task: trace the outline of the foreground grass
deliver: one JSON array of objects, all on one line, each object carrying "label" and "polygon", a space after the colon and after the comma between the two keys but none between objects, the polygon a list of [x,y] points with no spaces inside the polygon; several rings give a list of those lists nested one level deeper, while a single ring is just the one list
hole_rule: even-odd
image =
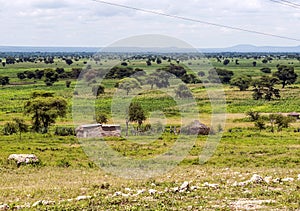
[{"label": "foreground grass", "polygon": [[[235,208],[235,202],[242,199],[253,200],[274,200],[270,203],[263,203],[260,210],[273,209],[294,209],[299,208],[300,195],[299,191],[300,181],[296,179],[300,171],[299,165],[300,147],[300,140],[298,134],[291,131],[285,131],[281,133],[271,133],[267,131],[260,133],[254,130],[245,128],[238,128],[225,133],[214,154],[207,163],[200,165],[198,161],[198,156],[201,152],[206,140],[205,136],[199,137],[186,159],[181,162],[179,166],[163,175],[153,178],[138,180],[119,178],[109,172],[105,172],[93,164],[85,154],[75,138],[71,137],[56,137],[51,135],[25,134],[22,141],[18,141],[18,136],[0,137],[0,159],[1,165],[0,170],[1,174],[0,181],[0,203],[6,203],[12,206],[31,204],[39,200],[55,201],[54,205],[40,206],[29,209],[46,210],[76,210],[85,208],[89,210],[139,210],[143,209],[156,210],[186,210],[190,209],[199,210],[230,210]],[[140,158],[144,155],[149,157],[150,152],[158,154],[169,148],[175,137],[167,135],[162,141],[167,143],[162,145],[160,141],[150,143],[141,150],[130,149],[138,143],[126,143],[126,139],[106,139],[111,146],[123,152],[127,151],[129,156]],[[12,153],[35,153],[41,160],[41,164],[36,166],[22,166],[18,169],[15,164],[7,163],[7,156]],[[296,180],[289,182],[251,184],[242,187],[233,186],[234,182],[240,182],[250,179],[253,174],[258,174],[263,177],[270,176],[274,178],[284,178],[291,177]],[[182,193],[171,191],[175,187],[179,187],[185,181],[189,181],[191,186],[198,186],[197,190],[182,192]],[[80,201],[74,200],[81,195],[91,196],[92,198]],[[204,182],[218,184],[216,188],[204,186]],[[134,196],[137,191],[142,189],[146,191],[141,194]],[[123,196],[113,196],[117,192],[123,192]],[[154,194],[149,193],[150,188],[156,190]]]}]

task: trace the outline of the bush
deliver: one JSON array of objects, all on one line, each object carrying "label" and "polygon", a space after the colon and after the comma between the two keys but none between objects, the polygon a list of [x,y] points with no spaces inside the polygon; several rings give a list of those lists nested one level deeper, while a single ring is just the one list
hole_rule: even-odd
[{"label": "bush", "polygon": [[11,135],[15,133],[17,133],[17,125],[15,123],[11,122],[7,122],[4,126],[3,130],[3,134],[6,135]]},{"label": "bush", "polygon": [[56,127],[55,130],[55,135],[60,136],[75,136],[75,132],[74,128],[68,127]]},{"label": "bush", "polygon": [[271,69],[266,67],[262,68],[259,70],[264,73],[271,73]]}]

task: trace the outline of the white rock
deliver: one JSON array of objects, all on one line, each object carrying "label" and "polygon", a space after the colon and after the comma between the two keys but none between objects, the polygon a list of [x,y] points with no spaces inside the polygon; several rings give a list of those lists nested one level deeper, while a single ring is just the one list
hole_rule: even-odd
[{"label": "white rock", "polygon": [[151,183],[151,186],[154,187],[157,185],[155,183]]},{"label": "white rock", "polygon": [[182,182],[184,183],[180,186],[180,190],[185,190],[189,188],[189,182],[185,181],[186,182]]},{"label": "white rock", "polygon": [[281,179],[279,178],[274,179],[272,181],[273,183],[277,183],[281,182]]},{"label": "white rock", "polygon": [[6,204],[2,204],[4,205],[0,205],[0,210],[3,211],[9,210],[10,207]]},{"label": "white rock", "polygon": [[51,205],[55,204],[55,201],[52,201],[42,200],[41,204],[44,205]]},{"label": "white rock", "polygon": [[154,189],[153,189],[149,189],[148,191],[150,195],[154,194],[158,191]]},{"label": "white rock", "polygon": [[172,190],[170,191],[177,192],[179,191],[179,188],[177,187],[175,187],[170,189]]},{"label": "white rock", "polygon": [[266,183],[270,183],[272,180],[272,176],[267,176],[269,177],[265,177],[264,180]]},{"label": "white rock", "polygon": [[130,196],[129,192],[128,194],[122,193],[122,197],[129,197]]},{"label": "white rock", "polygon": [[193,206],[188,206],[187,209],[189,211],[193,209]]},{"label": "white rock", "polygon": [[132,196],[137,196],[144,193],[146,191],[143,189],[139,190],[137,190],[137,193]]},{"label": "white rock", "polygon": [[251,177],[250,182],[255,183],[260,183],[264,182],[264,179],[259,175],[255,174]]},{"label": "white rock", "polygon": [[26,164],[35,163],[39,161],[38,157],[36,155],[32,154],[11,154],[10,156],[9,154],[8,160],[12,160],[16,161],[16,162],[18,165],[20,164],[24,164],[22,163]]},{"label": "white rock", "polygon": [[298,176],[297,180],[300,180],[300,174],[298,174]]},{"label": "white rock", "polygon": [[216,189],[220,186],[217,184],[210,184],[207,182],[206,182],[202,185],[205,187],[214,188]]},{"label": "white rock", "polygon": [[129,188],[125,188],[125,191],[130,192],[131,192],[131,189]]},{"label": "white rock", "polygon": [[235,181],[232,186],[247,186],[245,185],[249,184],[249,180],[244,182],[239,182]]},{"label": "white rock", "polygon": [[115,196],[121,196],[122,194],[122,192],[118,191],[119,192],[115,192],[114,195]]},{"label": "white rock", "polygon": [[86,200],[92,198],[91,196],[78,196],[76,199],[76,201]]},{"label": "white rock", "polygon": [[197,186],[191,186],[190,189],[192,191],[199,189],[199,187]]},{"label": "white rock", "polygon": [[293,182],[294,180],[294,178],[285,178],[280,181],[284,182]]},{"label": "white rock", "polygon": [[40,200],[38,201],[37,201],[31,205],[33,206],[31,207],[35,207],[41,205],[42,205],[42,201]]}]

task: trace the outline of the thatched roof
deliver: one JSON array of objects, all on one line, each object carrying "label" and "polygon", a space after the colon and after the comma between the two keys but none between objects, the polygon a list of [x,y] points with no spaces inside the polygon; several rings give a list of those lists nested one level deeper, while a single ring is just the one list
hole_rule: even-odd
[{"label": "thatched roof", "polygon": [[189,135],[208,135],[210,131],[210,128],[204,124],[197,120],[194,120],[191,124],[184,128],[183,128],[182,132]]}]

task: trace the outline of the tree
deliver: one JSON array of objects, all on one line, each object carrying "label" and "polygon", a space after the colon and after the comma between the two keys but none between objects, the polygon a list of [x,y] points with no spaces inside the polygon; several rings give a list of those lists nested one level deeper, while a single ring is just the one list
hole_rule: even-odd
[{"label": "tree", "polygon": [[282,115],[283,114],[270,114],[269,116],[269,120],[271,124],[271,132],[274,132],[274,125],[277,125],[277,130],[278,132],[282,130],[284,128],[288,128],[290,124],[291,123],[295,121],[295,118],[291,117],[287,117]]},{"label": "tree", "polygon": [[247,76],[240,76],[236,77],[232,79],[231,80],[231,85],[236,86],[241,90],[239,91],[244,91],[248,89],[250,85],[252,80],[251,77]]},{"label": "tree", "polygon": [[11,135],[15,133],[17,133],[17,128],[15,123],[13,122],[8,122],[4,124],[3,130],[3,134],[6,135]]},{"label": "tree", "polygon": [[67,103],[65,99],[58,97],[54,97],[52,93],[42,92],[34,92],[32,95],[32,99],[28,100],[25,104],[24,109],[25,114],[30,115],[31,115],[32,121],[32,129],[36,132],[48,133],[48,127],[55,123],[56,119],[59,117],[63,117],[66,115],[67,107]]},{"label": "tree", "polygon": [[158,88],[166,88],[170,86],[169,80],[170,74],[163,70],[156,70],[155,72],[151,73],[147,79],[146,78],[146,83],[151,85],[151,89],[152,89],[154,85]]},{"label": "tree", "polygon": [[16,128],[19,133],[20,141],[22,140],[22,133],[24,132],[28,132],[28,125],[26,125],[24,120],[19,118],[15,118],[12,120],[14,120],[16,127]]},{"label": "tree", "polygon": [[67,88],[70,88],[71,84],[71,81],[67,80],[65,83]]},{"label": "tree", "polygon": [[106,115],[104,114],[98,114],[96,117],[96,122],[101,124],[109,122],[108,121],[108,119]]},{"label": "tree", "polygon": [[9,84],[9,80],[10,80],[8,76],[0,76],[0,82],[2,86],[7,85]]},{"label": "tree", "polygon": [[158,64],[161,64],[162,62],[161,58],[158,57],[156,60],[157,65]]},{"label": "tree", "polygon": [[254,125],[255,123],[255,127],[257,127],[260,131],[266,128],[266,126],[264,125],[266,125],[263,119],[264,118],[259,118],[255,121]]},{"label": "tree", "polygon": [[208,71],[209,74],[208,78],[211,82],[215,83],[219,83],[220,82],[226,84],[228,84],[229,83],[231,79],[234,74],[233,72],[225,69],[214,68]]},{"label": "tree", "polygon": [[137,122],[139,126],[138,126],[139,128],[142,124],[144,120],[145,121],[146,120],[146,116],[144,110],[143,111],[141,104],[137,102],[134,102],[130,104],[128,114],[130,123],[131,122]]},{"label": "tree", "polygon": [[199,77],[204,77],[205,76],[205,72],[203,71],[199,71],[198,74]]},{"label": "tree", "polygon": [[175,91],[176,95],[176,97],[181,98],[191,98],[193,96],[191,92],[186,85],[182,84],[180,84]]},{"label": "tree", "polygon": [[254,60],[252,64],[254,68],[255,67],[257,66],[257,62],[255,61]]},{"label": "tree", "polygon": [[223,62],[223,63],[225,66],[229,64],[230,62],[230,60],[229,59],[225,59]]},{"label": "tree", "polygon": [[294,72],[294,67],[289,67],[282,65],[281,65],[277,67],[278,70],[272,75],[276,77],[281,81],[282,87],[283,88],[285,88],[286,85],[292,84],[296,82],[297,78],[298,75]]},{"label": "tree", "polygon": [[246,115],[249,116],[251,121],[257,121],[260,117],[260,116],[259,112],[253,111],[251,110],[247,112]]},{"label": "tree", "polygon": [[65,59],[66,64],[71,65],[73,63],[72,59]]},{"label": "tree", "polygon": [[128,66],[127,62],[122,62],[121,65],[124,66]]},{"label": "tree", "polygon": [[130,91],[134,90],[132,89],[137,89],[141,87],[141,86],[137,79],[133,78],[123,78],[125,79],[120,80],[119,84],[119,88],[125,90],[127,95],[128,95]]},{"label": "tree", "polygon": [[97,85],[92,87],[92,91],[94,95],[95,96],[99,96],[100,94],[104,94],[105,92],[105,87],[101,85]]},{"label": "tree", "polygon": [[280,94],[279,89],[274,88],[275,85],[278,84],[279,80],[276,78],[269,77],[267,76],[263,76],[263,77],[259,79],[254,81],[252,84],[254,87],[253,92],[253,97],[255,100],[264,99],[269,101],[273,99],[273,97],[280,98]]},{"label": "tree", "polygon": [[21,73],[17,73],[17,77],[21,80],[25,79],[26,77],[26,75],[24,73],[20,72]]}]

